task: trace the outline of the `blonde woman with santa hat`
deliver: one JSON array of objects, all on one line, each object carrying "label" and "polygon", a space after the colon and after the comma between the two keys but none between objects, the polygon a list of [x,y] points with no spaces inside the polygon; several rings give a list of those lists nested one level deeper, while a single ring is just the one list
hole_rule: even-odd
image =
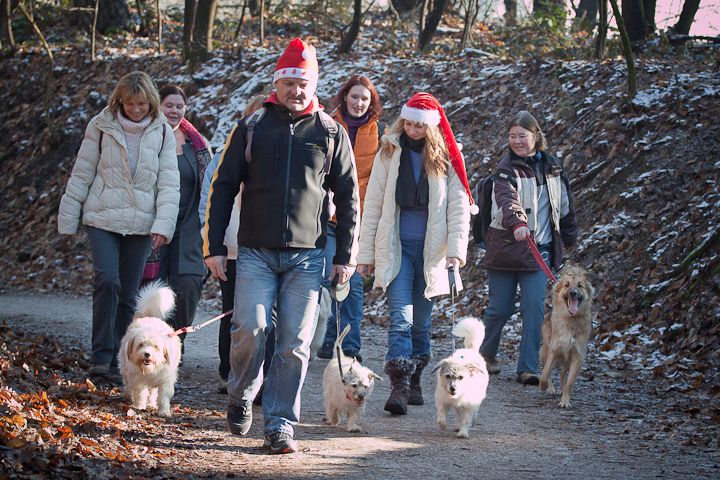
[{"label": "blonde woman with santa hat", "polygon": [[[242,122],[231,131],[211,183],[205,228],[205,261],[214,276],[226,282],[227,250],[224,240],[236,197],[242,184],[233,321],[231,337],[227,424],[233,434],[246,436],[252,425],[252,401],[265,381],[262,397],[265,445],[273,453],[293,453],[299,448],[294,436],[294,426],[299,422],[301,390],[307,370],[325,261],[324,254],[330,190],[336,207],[336,253],[333,261],[331,278],[337,276],[341,283],[347,282],[354,272],[357,249],[358,187],[350,141],[339,125],[322,110],[315,94],[319,72],[315,48],[296,37],[278,60],[273,78],[275,90],[264,102],[263,109]],[[267,334],[275,326],[275,351],[266,379],[262,370]],[[272,309],[277,301],[277,317],[272,319]]]},{"label": "blonde woman with santa hat", "polygon": [[431,94],[422,92],[414,94],[403,107],[399,118],[391,128],[376,156],[365,197],[361,226],[358,270],[365,276],[375,272],[374,286],[386,290],[390,314],[390,323],[385,368],[392,385],[392,390],[384,409],[394,414],[406,415],[408,404],[423,405],[420,376],[431,357],[430,334],[431,314],[435,296],[450,293],[448,268],[458,269],[465,264],[471,212],[477,211],[470,194],[463,158],[441,105]]}]

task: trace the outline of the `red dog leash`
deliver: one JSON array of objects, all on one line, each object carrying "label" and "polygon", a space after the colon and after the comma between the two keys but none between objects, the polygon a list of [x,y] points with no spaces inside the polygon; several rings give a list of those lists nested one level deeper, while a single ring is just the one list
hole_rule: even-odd
[{"label": "red dog leash", "polygon": [[172,337],[179,335],[183,333],[192,333],[197,331],[213,322],[223,318],[233,313],[233,309],[223,313],[206,321],[201,324],[192,326],[184,327],[176,330],[168,336]]},{"label": "red dog leash", "polygon": [[552,272],[543,259],[531,235],[527,235],[526,239],[528,246],[540,268],[544,271],[550,282],[553,284],[557,283],[557,279]]}]

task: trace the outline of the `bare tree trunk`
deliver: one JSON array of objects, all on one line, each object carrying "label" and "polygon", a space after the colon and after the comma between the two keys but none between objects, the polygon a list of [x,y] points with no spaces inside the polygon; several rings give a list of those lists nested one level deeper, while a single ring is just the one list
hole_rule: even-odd
[{"label": "bare tree trunk", "polygon": [[576,15],[573,21],[573,27],[577,30],[589,32],[592,32],[596,25],[598,13],[598,0],[580,0],[580,1],[576,10]]},{"label": "bare tree trunk", "polygon": [[183,58],[187,61],[191,60],[193,49],[192,45],[193,39],[193,34],[195,22],[197,4],[195,0],[185,0],[183,35]]},{"label": "bare tree trunk", "polygon": [[517,21],[517,0],[504,0],[505,11],[504,16],[505,26],[512,26],[516,25]]},{"label": "bare tree trunk", "polygon": [[428,6],[430,0],[422,0],[420,4],[419,18],[418,33],[418,42],[420,42],[420,38],[425,27],[426,17]]},{"label": "bare tree trunk", "polygon": [[628,70],[628,95],[631,100],[633,99],[637,91],[637,76],[630,38],[625,27],[625,22],[618,6],[617,0],[609,0],[618,26],[625,56]]},{"label": "bare tree trunk", "polygon": [[595,57],[601,60],[605,57],[606,51],[606,45],[608,26],[608,17],[607,0],[598,0],[598,14],[599,18],[598,23],[598,33],[595,48]]},{"label": "bare tree trunk", "polygon": [[679,35],[689,35],[690,30],[696,14],[699,8],[700,0],[685,0],[678,22],[671,28],[672,32]]},{"label": "bare tree trunk", "polygon": [[92,26],[91,37],[91,61],[94,62],[96,61],[96,30],[97,20],[99,9],[99,4],[100,0],[95,0],[94,13]]},{"label": "bare tree trunk", "polygon": [[138,12],[139,20],[140,18],[139,32],[142,36],[147,34],[147,25],[145,21],[144,6],[142,0],[136,0],[136,7]]},{"label": "bare tree trunk", "polygon": [[10,50],[14,52],[17,48],[12,28],[12,23],[11,18],[13,9],[11,4],[11,0],[0,0],[0,18],[2,21],[2,27],[6,35],[8,43]]},{"label": "bare tree trunk", "polygon": [[264,22],[265,10],[265,0],[259,0],[259,12],[260,44],[264,44],[265,36],[265,26]]},{"label": "bare tree trunk", "polygon": [[643,42],[651,34],[655,31],[655,0],[622,0],[622,13],[626,30],[627,30],[630,41],[635,44]]},{"label": "bare tree trunk", "polygon": [[469,42],[473,28],[478,16],[480,7],[480,0],[467,0],[467,4],[465,13],[464,24],[463,32],[461,42],[461,49],[465,49]]},{"label": "bare tree trunk", "polygon": [[248,0],[245,0],[242,7],[241,14],[235,33],[234,38],[236,41],[239,37],[240,32],[242,27],[244,23],[245,15],[248,4]]},{"label": "bare tree trunk", "polygon": [[421,51],[426,49],[430,44],[440,22],[445,9],[449,3],[449,0],[435,0],[433,8],[428,17],[424,29],[420,32],[419,48]]},{"label": "bare tree trunk", "polygon": [[39,39],[42,45],[46,51],[50,60],[50,64],[54,64],[54,59],[51,48],[45,38],[34,19],[30,13],[26,8],[23,3],[19,3],[18,7],[32,27],[33,30]]},{"label": "bare tree trunk", "polygon": [[390,3],[393,8],[398,15],[401,16],[410,12],[411,12],[422,3],[424,3],[423,0],[391,0]]},{"label": "bare tree trunk", "polygon": [[158,27],[158,52],[162,52],[162,12],[160,6],[160,0],[156,0],[157,19]]},{"label": "bare tree trunk", "polygon": [[190,69],[193,70],[201,63],[210,58],[213,47],[212,37],[217,4],[217,0],[198,0],[197,3],[196,15],[193,30],[192,52],[190,62]]},{"label": "bare tree trunk", "polygon": [[[101,5],[98,10],[98,17],[96,21],[96,30],[102,33],[106,33],[110,28],[118,28],[126,30],[130,30],[129,26],[130,14],[129,8],[126,0],[100,0]],[[87,9],[74,15],[76,22],[89,30],[93,21],[93,16],[90,12],[94,9],[95,0],[72,0],[73,7],[83,7]]]},{"label": "bare tree trunk", "polygon": [[338,53],[345,54],[351,52],[352,46],[358,37],[362,16],[362,0],[354,0],[353,5],[353,17],[352,22],[347,32],[343,35],[341,43],[338,49]]}]

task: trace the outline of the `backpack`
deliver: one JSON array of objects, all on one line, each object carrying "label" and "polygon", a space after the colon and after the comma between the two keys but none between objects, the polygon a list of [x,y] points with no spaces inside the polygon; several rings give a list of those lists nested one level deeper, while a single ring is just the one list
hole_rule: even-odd
[{"label": "backpack", "polygon": [[479,181],[475,188],[474,195],[475,202],[479,210],[478,214],[473,218],[472,229],[473,237],[476,244],[481,248],[485,248],[485,241],[488,230],[492,221],[492,197],[494,182],[498,175],[501,175],[515,186],[515,180],[506,174],[501,174],[496,172],[485,177]]},{"label": "backpack", "polygon": [[492,195],[494,179],[496,174],[491,174],[481,179],[476,185],[474,193],[474,199],[479,209],[478,214],[473,218],[472,230],[474,241],[479,247],[484,248],[486,235],[492,220]]},{"label": "backpack", "polygon": [[[330,170],[332,159],[334,153],[335,137],[339,130],[338,125],[332,117],[323,110],[318,111],[320,120],[328,135],[328,149],[324,160],[323,173],[327,174]],[[257,125],[264,116],[267,110],[263,107],[255,111],[244,120],[246,129],[246,139],[245,158],[248,163],[252,162],[251,149],[254,130]]]}]

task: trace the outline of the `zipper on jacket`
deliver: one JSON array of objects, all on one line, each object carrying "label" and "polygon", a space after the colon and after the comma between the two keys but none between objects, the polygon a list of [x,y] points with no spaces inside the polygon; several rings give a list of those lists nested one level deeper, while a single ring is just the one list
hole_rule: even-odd
[{"label": "zipper on jacket", "polygon": [[291,167],[292,151],[295,127],[291,120],[289,124],[289,130],[288,151],[286,163],[285,189],[284,208],[284,214],[286,222],[285,229],[283,235],[286,246],[289,240],[288,238],[289,226],[289,184]]}]

